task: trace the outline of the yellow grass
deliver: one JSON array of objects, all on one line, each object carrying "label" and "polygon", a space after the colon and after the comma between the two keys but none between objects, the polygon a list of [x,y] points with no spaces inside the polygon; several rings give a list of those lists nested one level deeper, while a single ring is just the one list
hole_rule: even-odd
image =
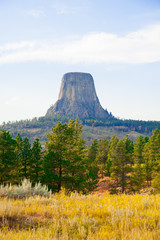
[{"label": "yellow grass", "polygon": [[156,240],[160,239],[160,196],[158,195],[145,196],[135,195],[120,195],[122,196],[104,194],[100,195],[96,194],[85,196],[75,193],[70,196],[66,196],[64,191],[49,198],[39,197],[32,197],[25,200],[13,200],[5,198],[0,198],[0,239],[15,240],[23,239],[24,240],[31,239],[35,240],[48,239],[62,239],[66,240],[75,239],[84,239],[88,240],[97,239],[130,240],[137,240],[144,239],[149,240],[153,239]]}]

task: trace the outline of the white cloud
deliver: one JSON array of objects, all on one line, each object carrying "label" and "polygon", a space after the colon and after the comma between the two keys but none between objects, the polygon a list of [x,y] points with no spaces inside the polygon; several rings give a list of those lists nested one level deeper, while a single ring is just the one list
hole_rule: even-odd
[{"label": "white cloud", "polygon": [[16,96],[15,96],[10,99],[6,101],[5,100],[5,105],[13,106],[14,105],[19,102],[19,98]]},{"label": "white cloud", "polygon": [[40,10],[32,9],[30,10],[25,12],[25,14],[26,14],[35,18],[38,18],[42,16],[46,16],[45,15],[44,11]]},{"label": "white cloud", "polygon": [[124,36],[119,36],[115,34],[105,33],[106,32],[98,33],[91,33],[77,40],[72,41],[65,43],[56,44],[47,43],[36,41],[26,41],[18,43],[10,43],[0,46],[0,64],[19,62],[32,61],[40,61],[65,62],[74,64],[77,63],[86,63],[90,64],[103,63],[125,63],[129,64],[148,63],[160,61],[160,23],[137,31],[129,33]]}]

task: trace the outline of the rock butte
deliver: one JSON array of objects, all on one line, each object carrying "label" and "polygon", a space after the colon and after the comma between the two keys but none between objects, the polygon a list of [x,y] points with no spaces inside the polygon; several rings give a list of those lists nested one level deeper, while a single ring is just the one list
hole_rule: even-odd
[{"label": "rock butte", "polygon": [[58,100],[54,105],[49,108],[46,114],[46,116],[54,115],[57,116],[67,116],[80,119],[84,119],[88,118],[93,119],[105,119],[109,116],[108,112],[104,110],[100,104],[99,100],[96,93],[94,83],[93,77],[88,73],[70,72],[72,73],[67,73],[63,75],[60,91]]}]

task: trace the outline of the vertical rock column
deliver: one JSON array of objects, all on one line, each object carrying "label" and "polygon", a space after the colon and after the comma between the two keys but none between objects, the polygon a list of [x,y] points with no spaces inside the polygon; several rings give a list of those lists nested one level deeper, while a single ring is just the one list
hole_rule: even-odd
[{"label": "vertical rock column", "polygon": [[67,73],[63,75],[60,91],[58,100],[53,106],[49,108],[46,114],[47,116],[51,115],[62,116],[68,116],[80,119],[90,118],[95,119],[105,119],[108,117],[108,113],[101,106],[96,93],[94,83],[93,76],[92,78],[91,74],[85,73],[79,73],[76,72],[72,73]]}]

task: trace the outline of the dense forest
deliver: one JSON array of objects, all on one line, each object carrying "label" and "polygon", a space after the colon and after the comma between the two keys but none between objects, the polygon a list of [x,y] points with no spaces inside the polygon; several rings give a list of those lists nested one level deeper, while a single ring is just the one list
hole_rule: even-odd
[{"label": "dense forest", "polygon": [[64,188],[68,191],[76,191],[86,193],[92,191],[96,188],[99,181],[107,177],[108,181],[112,180],[114,182],[109,189],[110,193],[126,192],[131,193],[140,192],[142,188],[152,187],[155,192],[160,192],[159,184],[160,176],[160,133],[159,129],[155,129],[151,137],[147,137],[139,136],[134,143],[127,135],[124,139],[119,139],[114,136],[109,140],[105,138],[98,140],[94,139],[88,148],[85,141],[82,138],[82,124],[77,121],[71,120],[67,123],[58,122],[57,125],[52,127],[52,131],[46,136],[45,148],[42,148],[40,141],[37,137],[32,145],[27,137],[24,138],[18,133],[14,139],[9,132],[3,128],[0,132],[0,180],[1,184],[19,184],[24,178],[29,179],[33,184],[40,182],[48,186],[53,192],[57,192]]}]

